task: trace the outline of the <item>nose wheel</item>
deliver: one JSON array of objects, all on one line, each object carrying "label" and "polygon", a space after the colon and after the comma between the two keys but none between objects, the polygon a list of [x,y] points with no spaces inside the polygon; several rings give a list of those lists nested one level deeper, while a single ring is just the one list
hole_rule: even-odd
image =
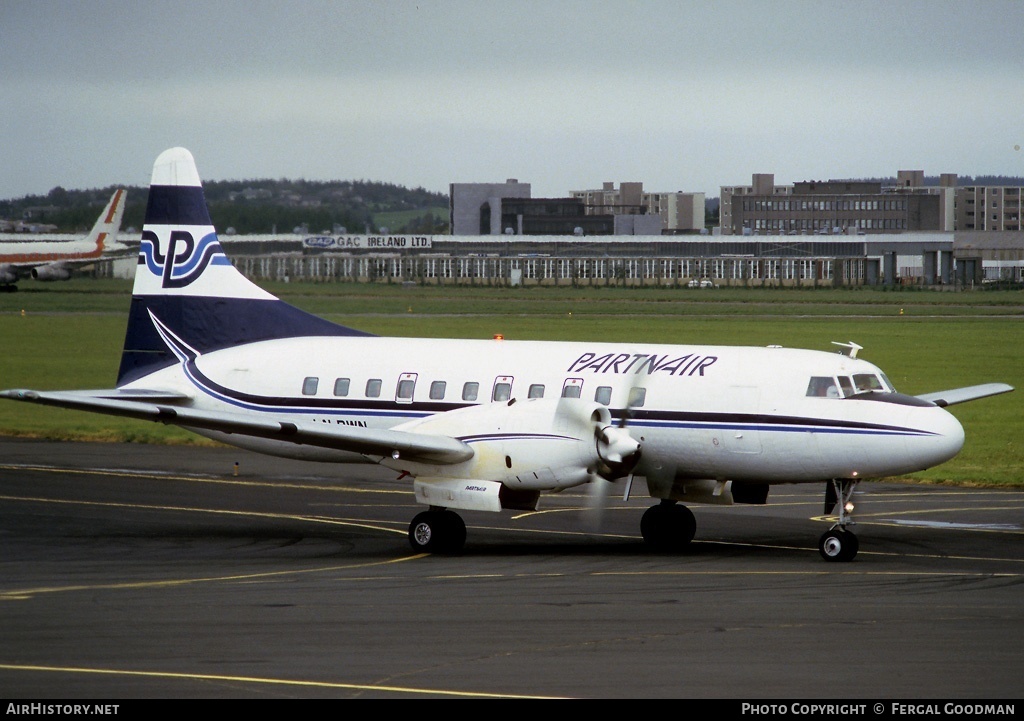
[{"label": "nose wheel", "polygon": [[823,534],[819,540],[819,551],[824,560],[846,562],[852,560],[857,554],[859,547],[858,537],[849,530],[833,529]]},{"label": "nose wheel", "polygon": [[818,543],[819,551],[823,559],[830,562],[847,562],[853,560],[859,549],[859,539],[846,527],[854,524],[852,517],[853,504],[852,495],[859,481],[848,479],[834,479],[827,484],[824,511],[826,515],[831,513],[838,504],[839,510],[837,523],[828,531],[821,536]]}]

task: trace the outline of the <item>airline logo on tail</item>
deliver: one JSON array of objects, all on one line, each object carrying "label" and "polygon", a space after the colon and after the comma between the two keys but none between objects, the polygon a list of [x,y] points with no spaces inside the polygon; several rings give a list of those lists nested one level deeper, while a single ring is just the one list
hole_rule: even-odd
[{"label": "airline logo on tail", "polygon": [[276,297],[252,283],[235,270],[223,250],[211,221],[201,184],[191,153],[183,148],[173,148],[159,155],[153,170],[133,294],[137,296],[186,296],[198,298],[278,301]]},{"label": "airline logo on tail", "polygon": [[144,263],[153,275],[161,278],[161,288],[184,288],[197,280],[211,263],[220,264],[229,264],[214,232],[206,233],[197,244],[191,232],[179,229],[171,231],[168,242],[167,253],[161,253],[159,237],[153,231],[145,230],[142,235],[142,243],[140,249],[140,264]]}]

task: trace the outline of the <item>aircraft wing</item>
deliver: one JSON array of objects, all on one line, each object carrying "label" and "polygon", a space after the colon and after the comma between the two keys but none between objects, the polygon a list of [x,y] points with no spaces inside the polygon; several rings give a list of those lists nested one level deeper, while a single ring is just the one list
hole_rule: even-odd
[{"label": "aircraft wing", "polygon": [[188,397],[181,394],[158,391],[121,391],[117,389],[97,391],[40,391],[16,389],[0,391],[0,398],[4,398],[195,428],[256,437],[375,456],[392,456],[396,453],[408,460],[439,464],[455,464],[472,458],[475,451],[467,444],[449,436],[410,432],[259,419],[242,414],[204,411],[172,405]]},{"label": "aircraft wing", "polygon": [[920,395],[916,397],[934,403],[940,407],[944,407],[969,401],[1013,391],[1013,387],[1004,383],[990,383]]}]

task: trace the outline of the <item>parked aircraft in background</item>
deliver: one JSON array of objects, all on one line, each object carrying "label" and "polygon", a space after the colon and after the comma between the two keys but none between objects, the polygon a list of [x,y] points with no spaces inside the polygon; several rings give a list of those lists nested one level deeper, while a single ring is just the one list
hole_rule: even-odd
[{"label": "parked aircraft in background", "polygon": [[127,192],[119,188],[114,193],[85,240],[61,241],[31,240],[0,243],[0,287],[16,289],[15,283],[20,279],[27,276],[43,281],[66,280],[70,278],[74,268],[93,263],[102,258],[127,253],[129,248],[117,240],[124,211]]},{"label": "parked aircraft in background", "polygon": [[408,536],[414,550],[452,552],[463,549],[467,528],[456,511],[537,510],[541,493],[588,485],[599,499],[613,482],[621,481],[628,500],[635,477],[642,477],[655,504],[644,513],[639,526],[644,540],[656,548],[683,549],[694,537],[697,522],[682,502],[764,504],[773,483],[816,483],[825,486],[826,515],[839,505],[835,526],[821,536],[818,549],[827,561],[849,561],[857,554],[858,538],[850,531],[853,489],[861,479],[915,472],[951,460],[964,444],[964,430],[944,406],[1013,390],[1007,384],[993,383],[915,397],[899,394],[879,368],[857,357],[858,345],[845,343],[841,353],[791,349],[630,343],[387,338],[340,326],[298,310],[251,283],[228,262],[212,225],[193,158],[187,150],[174,147],[155,162],[123,354],[115,389],[84,391],[4,390],[6,398],[173,424],[242,448],[298,459],[380,464],[411,480],[417,501],[430,507],[411,521]]}]

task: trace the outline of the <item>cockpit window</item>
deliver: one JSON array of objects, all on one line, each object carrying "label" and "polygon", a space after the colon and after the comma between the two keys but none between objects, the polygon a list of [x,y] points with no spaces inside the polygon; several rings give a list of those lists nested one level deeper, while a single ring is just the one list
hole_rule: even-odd
[{"label": "cockpit window", "polygon": [[848,398],[867,392],[878,392],[889,393],[894,392],[892,385],[885,376],[872,373],[862,373],[851,376],[823,377],[811,377],[806,394],[809,397]]},{"label": "cockpit window", "polygon": [[841,398],[835,379],[831,377],[812,377],[809,384],[806,395],[809,397],[834,398]]},{"label": "cockpit window", "polygon": [[853,377],[857,393],[875,391],[883,392],[885,389],[879,378],[874,374],[855,374]]}]

